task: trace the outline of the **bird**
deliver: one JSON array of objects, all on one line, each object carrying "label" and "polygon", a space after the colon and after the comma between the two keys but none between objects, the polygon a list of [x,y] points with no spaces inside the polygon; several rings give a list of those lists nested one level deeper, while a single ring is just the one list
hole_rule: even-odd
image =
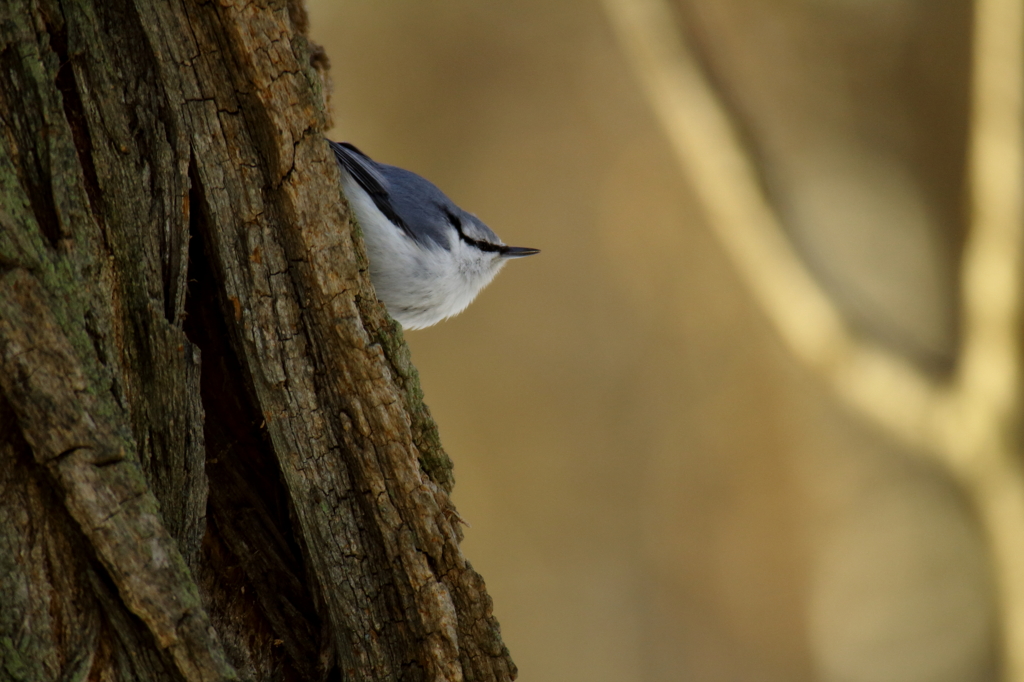
[{"label": "bird", "polygon": [[423,329],[462,312],[508,261],[540,253],[538,249],[506,245],[490,228],[474,215],[460,208],[431,182],[413,172],[375,161],[350,143],[329,141],[341,172],[343,192],[362,231],[369,263],[370,278],[378,297],[392,317],[406,329]]}]

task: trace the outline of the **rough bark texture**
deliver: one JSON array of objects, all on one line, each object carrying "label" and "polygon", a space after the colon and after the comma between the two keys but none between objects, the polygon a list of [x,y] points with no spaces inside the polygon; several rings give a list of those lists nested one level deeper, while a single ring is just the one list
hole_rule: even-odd
[{"label": "rough bark texture", "polygon": [[0,9],[0,680],[509,680],[516,677],[483,584],[458,549],[461,537],[449,499],[452,476],[399,329],[387,318],[369,286],[363,253],[340,195],[337,171],[321,135],[325,123],[323,57],[304,37],[306,18],[298,2],[214,3],[171,0],[7,0]]}]

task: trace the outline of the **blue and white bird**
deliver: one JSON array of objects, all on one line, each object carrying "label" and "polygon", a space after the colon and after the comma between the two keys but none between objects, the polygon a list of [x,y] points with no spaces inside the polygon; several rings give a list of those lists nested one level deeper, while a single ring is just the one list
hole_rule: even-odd
[{"label": "blue and white bird", "polygon": [[375,162],[351,144],[329,141],[341,170],[344,193],[362,230],[369,261],[371,279],[378,297],[385,305],[390,315],[408,329],[425,328],[463,311],[509,260],[539,253],[538,249],[508,246],[477,217],[461,209],[433,184],[416,174],[400,168]]}]

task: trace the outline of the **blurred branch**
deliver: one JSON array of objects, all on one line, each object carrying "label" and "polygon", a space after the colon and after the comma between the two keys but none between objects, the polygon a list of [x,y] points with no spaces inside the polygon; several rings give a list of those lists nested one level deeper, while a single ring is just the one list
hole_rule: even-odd
[{"label": "blurred branch", "polygon": [[628,58],[717,237],[774,327],[795,355],[819,374],[845,401],[915,450],[939,461],[963,484],[977,505],[992,548],[1000,601],[1006,681],[1024,682],[1024,484],[1014,435],[1019,404],[1019,290],[1021,283],[1022,220],[1021,189],[1024,185],[1021,102],[1024,16],[1021,0],[978,0],[976,4],[969,178],[973,212],[962,264],[963,341],[955,376],[947,383],[938,382],[898,355],[853,333],[835,305],[792,248],[760,184],[755,163],[741,141],[729,113],[693,57],[669,0],[605,0],[605,7]]},{"label": "blurred branch", "polygon": [[916,447],[930,446],[928,417],[938,386],[906,361],[883,348],[854,336],[834,303],[813,278],[794,251],[781,228],[779,218],[762,191],[754,162],[743,146],[727,112],[687,48],[669,3],[663,0],[606,0],[605,4],[629,58],[687,176],[702,204],[709,223],[768,317],[795,355],[824,376],[848,401]]},{"label": "blurred branch", "polygon": [[972,493],[990,537],[1003,619],[1005,680],[1024,681],[1024,487],[1017,436],[1020,383],[1020,305],[1022,230],[1021,192],[1024,187],[1022,92],[1024,85],[1024,3],[1020,0],[975,0],[969,175],[972,214],[961,274],[961,289],[964,338],[958,370],[949,398],[951,420],[937,422],[952,465]]}]

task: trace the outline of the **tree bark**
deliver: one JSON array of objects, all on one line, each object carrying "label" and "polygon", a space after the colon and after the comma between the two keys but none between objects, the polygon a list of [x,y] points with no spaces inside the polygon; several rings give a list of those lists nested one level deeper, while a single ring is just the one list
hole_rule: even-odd
[{"label": "tree bark", "polygon": [[377,302],[367,277],[365,255],[341,195],[337,168],[325,144],[324,61],[305,36],[305,14],[298,1],[96,0],[5,0],[0,7],[0,680],[510,680],[516,677],[481,578],[461,555],[458,518],[449,498],[453,479],[400,330]]}]

